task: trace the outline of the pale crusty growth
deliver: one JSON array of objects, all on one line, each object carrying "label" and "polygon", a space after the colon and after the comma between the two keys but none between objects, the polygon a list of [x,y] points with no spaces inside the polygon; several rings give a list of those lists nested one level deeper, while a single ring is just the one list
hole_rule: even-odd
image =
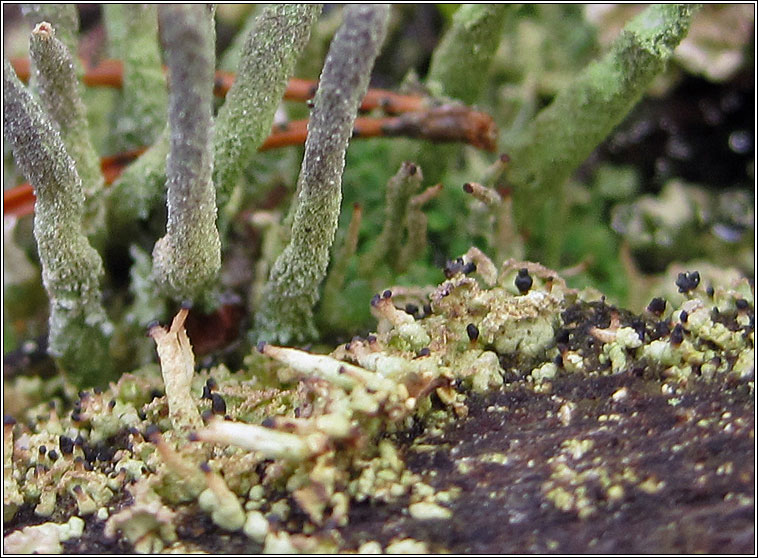
[{"label": "pale crusty growth", "polygon": [[214,148],[215,156],[214,180],[218,191],[218,203],[222,211],[235,186],[243,166],[270,133],[274,115],[296,63],[310,36],[311,27],[321,12],[322,4],[277,4],[267,6],[257,18],[243,48],[235,80],[217,117],[217,130]]},{"label": "pale crusty growth", "polygon": [[73,159],[82,182],[82,187],[85,197],[84,231],[90,236],[104,233],[104,207],[101,197],[103,189],[103,179],[98,156],[91,139],[87,119],[86,108],[81,97],[81,86],[74,69],[74,63],[72,55],[63,43],[56,38],[56,33],[51,24],[41,21],[32,32],[30,42],[30,55],[33,65],[36,85],[40,101],[47,112],[56,123],[67,151]]},{"label": "pale crusty growth", "polygon": [[286,343],[316,337],[313,316],[313,308],[319,297],[319,286],[325,275],[340,209],[341,197],[341,179],[345,161],[345,154],[360,101],[367,91],[371,70],[386,33],[389,9],[386,5],[350,5],[345,9],[343,22],[332,43],[324,65],[309,124],[304,157],[298,182],[295,214],[290,242],[275,263],[264,291],[263,304],[256,316],[256,333],[259,338]]},{"label": "pale crusty growth", "polygon": [[78,385],[103,385],[112,377],[113,367],[108,351],[108,340],[111,328],[102,305],[100,286],[103,270],[101,258],[91,246],[82,231],[83,196],[80,178],[59,134],[41,108],[19,81],[6,59],[3,74],[4,108],[4,134],[13,147],[16,163],[35,189],[36,199],[34,228],[42,269],[43,283],[50,299],[49,352]]},{"label": "pale crusty growth", "polygon": [[169,416],[175,429],[182,430],[199,427],[202,423],[198,410],[191,396],[190,390],[194,369],[194,356],[189,339],[184,328],[184,322],[189,312],[183,308],[174,318],[169,330],[159,326],[155,326],[150,329],[150,336],[155,340],[161,364],[161,370],[165,386],[166,397],[168,401]]},{"label": "pale crusty growth", "polygon": [[199,299],[211,287],[220,268],[220,241],[216,223],[215,192],[212,181],[212,93],[215,58],[211,25],[212,21],[205,7],[198,5],[166,5],[159,8],[159,15],[162,37],[169,74],[170,96],[169,104],[170,150],[166,164],[168,213],[167,234],[156,242],[153,253],[154,269],[157,281],[166,295],[176,299]]}]

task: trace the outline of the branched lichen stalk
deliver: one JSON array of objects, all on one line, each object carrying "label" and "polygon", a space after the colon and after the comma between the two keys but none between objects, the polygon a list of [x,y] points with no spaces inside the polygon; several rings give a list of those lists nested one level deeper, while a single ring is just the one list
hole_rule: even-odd
[{"label": "branched lichen stalk", "polygon": [[175,299],[192,300],[200,298],[214,282],[220,268],[220,243],[216,222],[215,190],[212,181],[212,93],[215,57],[210,17],[204,5],[164,5],[159,8],[161,32],[169,74],[170,96],[169,102],[170,150],[166,164],[168,217],[167,234],[156,243],[153,253],[154,268],[157,281],[166,295]]},{"label": "branched lichen stalk", "polygon": [[296,207],[290,242],[273,266],[256,319],[256,335],[261,339],[285,343],[316,337],[313,315],[313,308],[319,297],[319,286],[324,277],[329,259],[329,251],[335,235],[341,202],[341,179],[345,161],[345,154],[360,101],[367,91],[371,70],[386,33],[389,8],[385,5],[350,5],[345,10],[343,23],[332,42],[324,65],[309,124],[304,157],[298,182]]},{"label": "branched lichen stalk", "polygon": [[57,125],[67,152],[73,159],[82,184],[82,189],[85,197],[84,232],[90,236],[104,235],[103,178],[97,153],[93,145],[89,131],[86,109],[81,97],[81,85],[75,73],[72,55],[63,43],[56,38],[56,32],[48,22],[40,22],[32,32],[30,42],[30,55],[34,69],[35,80],[41,104]]},{"label": "branched lichen stalk", "polygon": [[164,128],[166,120],[167,101],[166,79],[163,73],[158,33],[157,6],[144,4],[103,4],[111,57],[123,61],[123,84],[118,115],[114,124],[112,135],[114,139],[113,151],[122,151],[152,144]]},{"label": "branched lichen stalk", "polygon": [[214,179],[218,192],[218,206],[223,210],[235,186],[244,165],[270,133],[274,115],[296,63],[309,38],[311,28],[321,12],[321,4],[279,4],[266,7],[257,18],[243,49],[235,80],[217,117],[217,131],[215,141]]},{"label": "branched lichen stalk", "polygon": [[[641,97],[655,76],[663,70],[674,49],[686,35],[693,15],[699,8],[695,5],[668,5],[651,5],[627,25],[613,44],[610,52],[599,61],[591,64],[559,93],[550,105],[539,114],[515,145],[504,147],[513,160],[507,172],[507,179],[513,186],[516,215],[529,218],[521,224],[528,228],[536,219],[540,208],[556,215],[561,207],[555,207],[562,198],[562,185],[571,174],[624,117]],[[554,234],[555,243],[560,239],[561,234]],[[552,229],[560,228],[559,220]],[[556,199],[556,204],[544,203]]]},{"label": "branched lichen stalk", "polygon": [[83,196],[81,182],[72,159],[68,154],[58,132],[28,91],[23,87],[9,63],[4,59],[3,83],[4,99],[4,134],[13,147],[15,161],[36,191],[34,231],[41,263],[43,283],[50,299],[49,351],[69,377],[81,386],[105,385],[112,378],[113,368],[108,350],[111,328],[102,305],[100,285],[103,274],[102,259],[91,246],[82,231]]},{"label": "branched lichen stalk", "polygon": [[489,69],[490,63],[503,36],[503,27],[507,13],[512,7],[507,4],[468,4],[460,7],[454,14],[452,25],[434,51],[427,79],[427,85],[435,95],[443,95],[460,100],[467,104],[475,103],[486,82],[485,77]]}]

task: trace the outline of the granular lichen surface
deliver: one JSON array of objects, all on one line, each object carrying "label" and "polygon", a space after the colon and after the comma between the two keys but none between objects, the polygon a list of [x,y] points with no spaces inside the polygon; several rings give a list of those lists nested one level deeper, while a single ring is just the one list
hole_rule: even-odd
[{"label": "granular lichen surface", "polygon": [[[195,372],[187,401],[204,417],[202,426],[169,409],[159,368],[152,365],[124,377],[103,391],[72,393],[5,420],[5,550],[22,549],[41,523],[58,525],[58,552],[330,552],[345,551],[507,553],[752,552],[754,525],[754,312],[752,288],[744,279],[706,289],[701,285],[682,295],[680,304],[661,310],[659,303],[638,315],[614,307],[603,299],[569,289],[555,272],[533,263],[506,261],[494,278],[486,261],[478,257],[478,271],[468,255],[447,269],[450,277],[429,294],[428,312],[407,313],[401,292],[382,291],[371,302],[379,332],[339,346],[328,356],[262,344],[235,373],[222,366]],[[179,340],[175,358],[187,365],[193,355]],[[22,379],[10,384],[22,400],[26,384]],[[83,519],[81,535],[61,526],[76,525]],[[164,377],[177,362],[162,362]]]}]

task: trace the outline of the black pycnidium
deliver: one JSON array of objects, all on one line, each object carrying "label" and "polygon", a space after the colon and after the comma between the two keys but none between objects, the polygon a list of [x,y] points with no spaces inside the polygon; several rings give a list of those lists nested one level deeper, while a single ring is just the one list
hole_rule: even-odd
[{"label": "black pycnidium", "polygon": [[682,323],[686,323],[688,320],[688,313],[684,310],[683,309],[680,313],[680,320]]},{"label": "black pycnidium", "polygon": [[692,272],[683,272],[678,274],[677,278],[675,283],[678,288],[680,293],[685,293],[695,289],[699,285],[700,281],[700,275],[698,271]]},{"label": "black pycnidium", "polygon": [[748,308],[749,304],[747,300],[743,299],[738,299],[736,300],[735,301],[735,305],[738,310],[745,310]]},{"label": "black pycnidium", "polygon": [[144,437],[146,440],[149,440],[154,436],[161,433],[160,429],[157,425],[153,424],[149,424],[146,428],[145,430]]},{"label": "black pycnidium", "polygon": [[217,393],[211,393],[211,404],[212,412],[217,415],[221,414],[222,415],[226,413],[226,405],[225,401],[222,396]]},{"label": "black pycnidium", "polygon": [[58,458],[58,453],[54,450],[50,450],[48,453],[48,458],[53,461],[56,461]]},{"label": "black pycnidium", "polygon": [[382,298],[386,299],[391,298],[392,294],[392,291],[388,289],[382,293]]},{"label": "black pycnidium", "polygon": [[69,455],[73,453],[74,446],[74,442],[71,438],[64,435],[59,436],[59,446],[61,453],[65,455]]},{"label": "black pycnidium", "polygon": [[424,347],[417,352],[417,357],[420,357],[427,356],[430,354],[430,350],[428,347]]},{"label": "black pycnidium", "polygon": [[664,298],[656,297],[651,300],[647,307],[647,310],[652,313],[657,315],[661,315],[665,310],[667,302]]},{"label": "black pycnidium", "polygon": [[469,323],[466,327],[466,331],[468,336],[471,341],[475,341],[478,339],[479,335],[479,331],[476,325],[472,323]]},{"label": "black pycnidium", "polygon": [[522,295],[527,293],[533,285],[533,280],[529,274],[527,268],[521,268],[518,273],[514,281],[514,283],[517,288]]},{"label": "black pycnidium", "polygon": [[106,444],[104,444],[98,447],[97,455],[97,459],[102,462],[108,462],[112,460],[117,449]]},{"label": "black pycnidium", "polygon": [[676,346],[680,345],[683,341],[684,337],[684,329],[681,324],[677,324],[671,332],[670,336],[670,340],[672,344]]},{"label": "black pycnidium", "polygon": [[405,312],[409,314],[414,315],[418,312],[419,308],[415,304],[409,303],[405,305]]}]

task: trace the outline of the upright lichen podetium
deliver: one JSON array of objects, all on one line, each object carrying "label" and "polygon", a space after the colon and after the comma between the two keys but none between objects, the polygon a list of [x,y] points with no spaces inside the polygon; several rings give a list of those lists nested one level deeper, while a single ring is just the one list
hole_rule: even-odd
[{"label": "upright lichen podetium", "polygon": [[244,44],[235,80],[217,117],[214,150],[214,182],[217,188],[218,204],[222,214],[244,166],[270,133],[275,113],[298,58],[308,42],[311,28],[321,11],[322,4],[279,4],[266,6],[258,16]]},{"label": "upright lichen podetium", "polygon": [[50,299],[49,352],[71,380],[80,386],[103,386],[113,378],[113,366],[108,349],[112,327],[108,321],[101,300],[100,283],[104,272],[101,258],[89,243],[82,230],[83,197],[81,180],[58,132],[42,109],[20,82],[8,61],[4,60],[3,80],[4,102],[4,135],[13,147],[15,161],[34,188],[36,196],[34,231],[41,263],[43,283]]},{"label": "upright lichen podetium", "polygon": [[345,154],[359,104],[367,90],[370,74],[386,32],[389,10],[387,5],[350,5],[344,9],[344,19],[331,44],[320,79],[309,124],[304,157],[298,181],[295,212],[290,242],[275,262],[263,293],[262,306],[256,313],[255,334],[260,339],[285,343],[316,337],[313,308],[319,297],[319,286],[325,275],[329,259],[329,251],[336,231],[341,201],[341,179],[345,161]]},{"label": "upright lichen podetium", "polygon": [[505,4],[468,4],[459,7],[453,16],[452,25],[434,52],[426,82],[434,94],[452,97],[470,105],[476,102],[486,82],[485,77],[489,69],[491,61],[503,36],[503,27],[508,10],[513,10],[512,6]]},{"label": "upright lichen podetium", "polygon": [[521,217],[520,227],[530,232],[536,223],[550,220],[545,259],[548,265],[557,265],[566,204],[564,200],[564,183],[595,148],[628,113],[641,97],[655,77],[664,69],[675,48],[686,35],[697,5],[666,4],[652,5],[626,25],[613,44],[610,52],[600,60],[592,63],[560,92],[548,107],[544,108],[513,145],[503,147],[514,162],[506,171],[506,178],[513,188],[515,214]]},{"label": "upright lichen podetium", "polygon": [[91,140],[87,118],[86,108],[81,97],[81,85],[75,72],[73,56],[62,42],[55,37],[56,33],[50,23],[42,22],[35,26],[30,39],[30,56],[33,63],[35,80],[41,104],[57,125],[67,152],[74,160],[78,174],[81,179],[85,200],[83,222],[84,232],[99,245],[105,233],[104,220],[105,210],[103,200],[103,176],[100,168],[99,157]]},{"label": "upright lichen podetium", "polygon": [[220,241],[216,223],[215,189],[212,180],[212,112],[214,65],[215,61],[211,15],[204,5],[164,5],[159,7],[159,19],[169,77],[170,96],[169,101],[170,149],[166,165],[168,217],[167,234],[156,242],[153,252],[154,273],[157,281],[164,293],[175,300],[199,300],[213,284],[220,268]]}]

